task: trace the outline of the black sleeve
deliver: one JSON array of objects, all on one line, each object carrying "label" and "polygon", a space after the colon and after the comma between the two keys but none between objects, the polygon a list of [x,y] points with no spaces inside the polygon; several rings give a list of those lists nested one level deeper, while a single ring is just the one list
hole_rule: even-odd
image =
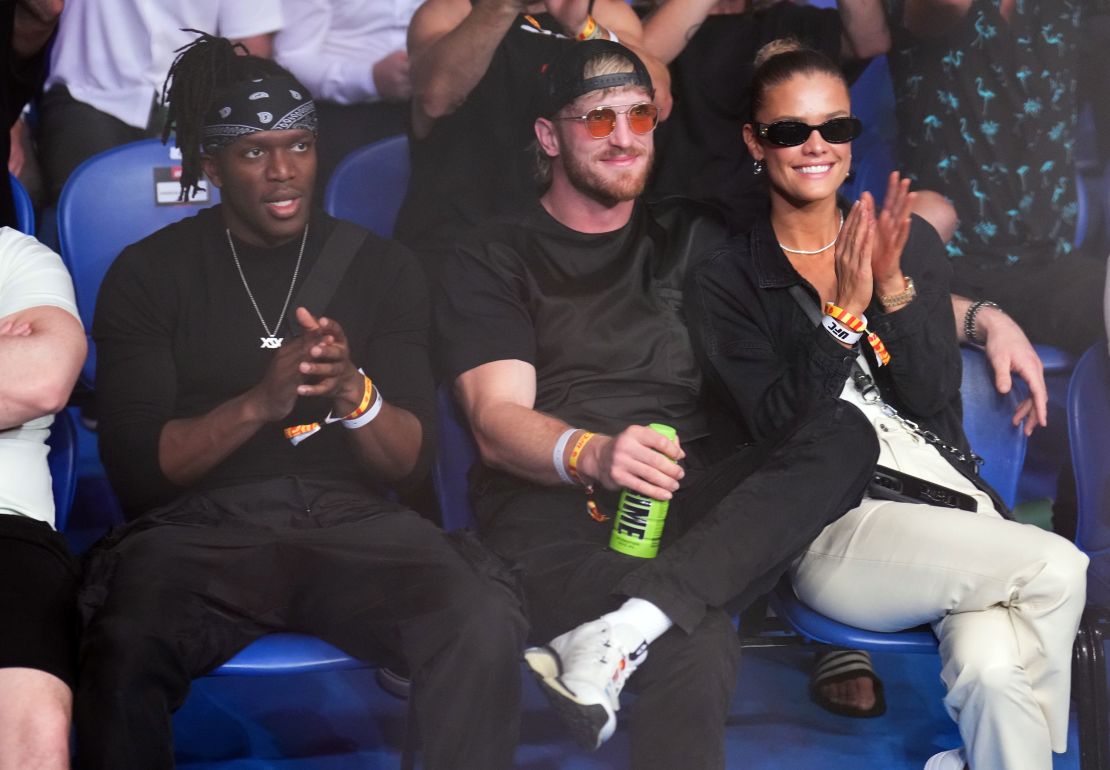
[{"label": "black sleeve", "polygon": [[435,397],[428,348],[430,313],[427,283],[416,256],[395,242],[390,242],[387,262],[392,268],[380,296],[381,300],[375,311],[374,330],[362,351],[352,353],[356,366],[360,366],[380,390],[383,398],[393,405],[411,412],[419,420],[422,430],[421,456],[412,473],[399,486],[418,481],[426,472],[435,447]]},{"label": "black sleeve", "polygon": [[536,348],[533,321],[527,305],[527,278],[519,267],[519,260],[511,247],[496,241],[480,242],[473,240],[460,246],[446,261],[440,273],[435,308],[439,375],[443,382],[451,383],[461,374],[480,365],[494,361],[515,359],[534,364]]},{"label": "black sleeve", "polygon": [[180,490],[163,475],[159,461],[159,437],[164,426],[172,417],[177,395],[177,374],[172,349],[174,302],[173,279],[164,271],[153,269],[139,246],[126,249],[108,271],[99,292],[93,326],[97,357],[96,390],[99,423],[98,430],[100,453],[110,481],[129,516],[166,501]]},{"label": "black sleeve", "polygon": [[902,272],[914,279],[918,297],[896,313],[884,313],[876,298],[868,312],[869,327],[881,338],[891,356],[890,364],[880,371],[883,387],[893,386],[895,402],[914,416],[927,418],[942,411],[958,393],[961,382],[962,366],[950,295],[951,268],[939,236],[927,222],[915,215],[902,259]]},{"label": "black sleeve", "polygon": [[813,325],[784,288],[762,289],[746,265],[750,262],[746,235],[733,240],[693,271],[686,284],[686,306],[692,338],[706,377],[758,441],[775,435],[790,425],[818,399],[838,396],[847,380],[857,349],[845,349],[820,327]]}]

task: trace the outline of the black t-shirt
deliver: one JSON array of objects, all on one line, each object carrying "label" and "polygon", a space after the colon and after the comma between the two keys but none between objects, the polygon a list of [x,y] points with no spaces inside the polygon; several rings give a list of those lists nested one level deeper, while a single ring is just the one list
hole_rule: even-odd
[{"label": "black t-shirt", "polygon": [[518,16],[496,50],[484,76],[456,111],[436,121],[427,137],[411,140],[412,176],[397,224],[397,238],[420,253],[441,255],[449,252],[457,238],[492,216],[508,211],[537,195],[530,145],[534,139],[535,103],[541,69],[561,47],[572,42],[556,33],[561,27],[546,13],[531,17],[552,34],[541,33],[522,16]]},{"label": "black t-shirt", "polygon": [[705,201],[721,209],[733,231],[746,231],[769,206],[765,177],[754,176],[751,157],[742,139],[742,125],[751,120],[750,86],[754,70],[753,59],[761,46],[780,37],[791,35],[838,61],[841,47],[841,25],[838,11],[781,2],[764,11],[734,15],[709,15],[671,67],[674,108],[670,117],[656,131],[657,167],[650,188],[659,195],[682,195]]},{"label": "black t-shirt", "polygon": [[[201,415],[259,383],[276,351],[259,347],[264,332],[234,264],[218,205],[166,228],[124,250],[106,274],[98,299],[93,328],[98,351],[97,388],[102,456],[112,484],[131,513],[137,513],[183,492],[163,476],[158,465],[158,441],[167,421]],[[417,415],[424,429],[425,451],[431,443],[435,395],[426,351],[429,316],[426,285],[415,256],[397,244],[369,235],[322,314],[339,322],[349,338],[352,361],[367,372],[386,400]],[[287,420],[264,427],[195,485],[204,489],[284,475],[330,479],[368,480],[340,426],[333,424],[295,447],[281,434],[284,427],[321,420],[330,411],[326,400],[302,397]],[[298,238],[280,247],[263,250],[236,240],[236,250],[251,290],[268,325],[274,325],[287,294],[302,239]],[[297,287],[303,284],[336,221],[317,210],[312,217]],[[288,339],[296,294],[277,336]]]},{"label": "black t-shirt", "polygon": [[683,442],[707,435],[708,426],[701,400],[701,378],[682,315],[682,286],[687,269],[726,235],[720,222],[701,207],[676,198],[650,207],[639,201],[627,226],[607,234],[588,234],[571,230],[552,218],[538,202],[511,216],[500,217],[476,230],[444,264],[435,305],[440,360],[446,380],[491,361],[518,359],[534,365],[537,375],[536,409],[585,428],[614,433],[630,425],[658,421],[674,426]]}]

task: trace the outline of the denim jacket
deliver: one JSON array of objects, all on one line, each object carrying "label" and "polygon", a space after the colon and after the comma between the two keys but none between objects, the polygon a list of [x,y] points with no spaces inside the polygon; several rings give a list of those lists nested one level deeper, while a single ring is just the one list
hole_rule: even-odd
[{"label": "denim jacket", "polygon": [[[768,218],[761,219],[748,234],[738,235],[716,249],[687,278],[684,309],[706,381],[758,440],[784,430],[819,397],[840,395],[861,345],[884,400],[905,416],[970,457],[968,442],[963,430],[960,391],[962,368],[949,291],[951,271],[939,236],[927,222],[915,216],[901,262],[903,273],[913,279],[918,296],[896,313],[885,313],[875,296],[866,311],[869,328],[880,337],[890,354],[890,364],[879,367],[872,350],[864,341],[848,351],[821,327],[814,324],[789,290],[800,284],[819,307],[821,302],[814,288],[798,274],[779,246]],[[958,471],[991,496],[1000,512],[1008,509],[979,475],[975,464],[941,452]]]}]

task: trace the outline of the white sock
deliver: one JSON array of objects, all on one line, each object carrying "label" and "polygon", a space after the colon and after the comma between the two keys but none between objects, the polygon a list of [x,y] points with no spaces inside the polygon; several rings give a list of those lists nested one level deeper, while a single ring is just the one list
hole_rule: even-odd
[{"label": "white sock", "polygon": [[622,625],[630,626],[643,636],[645,643],[650,644],[672,627],[673,622],[664,612],[651,602],[637,598],[630,598],[617,610],[603,615],[602,619],[607,620],[613,628]]}]

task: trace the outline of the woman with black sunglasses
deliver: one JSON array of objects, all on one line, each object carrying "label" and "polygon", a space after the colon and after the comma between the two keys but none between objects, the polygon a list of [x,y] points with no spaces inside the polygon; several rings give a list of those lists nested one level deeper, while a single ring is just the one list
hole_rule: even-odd
[{"label": "woman with black sunglasses", "polygon": [[836,198],[862,125],[851,114],[848,89],[840,70],[823,55],[782,40],[761,50],[752,87],[752,121],[743,127],[745,142],[770,184],[770,213],[750,233],[733,239],[697,267],[687,285],[686,311],[705,374],[757,439],[773,436],[802,415],[820,396],[838,396],[871,420],[881,447],[875,480],[860,504],[831,525],[796,560],[790,572],[796,593],[807,605],[839,621],[877,631],[893,631],[929,622],[939,638],[946,707],[958,724],[965,747],[934,755],[926,770],[1050,770],[1053,752],[1066,750],[1071,648],[1084,602],[1087,557],[1059,536],[1005,519],[1006,506],[982,479],[962,428],[960,353],[952,324],[948,266],[939,236],[924,220],[912,215],[909,182],[892,173],[881,212],[868,192],[850,206]]}]

